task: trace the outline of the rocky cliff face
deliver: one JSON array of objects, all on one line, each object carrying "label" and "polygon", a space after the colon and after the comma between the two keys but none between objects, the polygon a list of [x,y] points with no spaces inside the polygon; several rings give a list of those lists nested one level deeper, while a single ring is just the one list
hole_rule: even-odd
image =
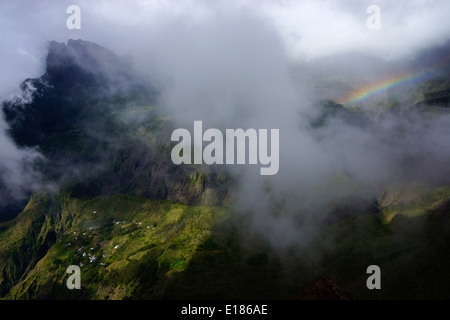
[{"label": "rocky cliff face", "polygon": [[164,111],[157,107],[158,91],[137,76],[126,58],[119,57],[109,50],[90,42],[69,40],[67,45],[51,41],[46,62],[47,69],[41,78],[25,80],[22,85],[23,97],[4,102],[2,108],[10,128],[10,134],[19,146],[38,148],[46,159],[38,164],[47,179],[58,183],[62,188],[72,191],[74,196],[89,197],[105,194],[125,193],[157,199],[173,200],[188,204],[220,204],[227,194],[226,176],[216,173],[208,167],[192,166],[188,167],[176,166],[170,160],[170,137],[172,125]]}]

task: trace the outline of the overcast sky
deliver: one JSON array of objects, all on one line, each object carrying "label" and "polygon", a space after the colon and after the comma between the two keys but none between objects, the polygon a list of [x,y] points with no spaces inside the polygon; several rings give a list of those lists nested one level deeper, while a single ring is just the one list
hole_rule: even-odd
[{"label": "overcast sky", "polygon": [[[447,41],[450,33],[450,0],[399,0],[395,1],[377,0],[277,0],[200,0],[196,1],[170,0],[150,0],[132,1],[128,0],[102,1],[57,1],[47,0],[33,1],[17,0],[0,2],[0,28],[2,35],[2,46],[0,46],[0,65],[2,72],[0,79],[0,95],[9,92],[25,77],[38,76],[43,70],[43,59],[45,55],[45,42],[51,40],[65,41],[70,38],[80,38],[97,42],[110,48],[120,54],[133,54],[144,43],[157,45],[154,39],[169,38],[177,34],[177,26],[188,25],[202,25],[206,27],[219,15],[231,16],[245,11],[259,17],[275,28],[277,33],[281,36],[288,55],[294,59],[312,59],[316,57],[355,50],[361,50],[387,58],[395,58],[409,55],[418,49]],[[66,26],[67,8],[71,4],[77,4],[81,9],[81,30],[68,30]],[[369,30],[365,24],[370,15],[366,11],[367,7],[373,4],[381,8],[381,30]]]}]

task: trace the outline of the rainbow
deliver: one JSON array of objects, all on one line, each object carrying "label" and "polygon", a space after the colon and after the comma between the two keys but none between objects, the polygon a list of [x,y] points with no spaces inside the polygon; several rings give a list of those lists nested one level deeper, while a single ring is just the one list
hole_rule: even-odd
[{"label": "rainbow", "polygon": [[389,89],[394,88],[412,83],[416,83],[421,82],[428,80],[434,76],[435,72],[431,71],[422,71],[424,72],[412,73],[404,73],[393,76],[377,81],[376,83],[368,84],[362,87],[355,91],[350,92],[341,98],[338,102],[344,105],[350,105],[358,103],[363,101],[368,98],[375,96]]}]

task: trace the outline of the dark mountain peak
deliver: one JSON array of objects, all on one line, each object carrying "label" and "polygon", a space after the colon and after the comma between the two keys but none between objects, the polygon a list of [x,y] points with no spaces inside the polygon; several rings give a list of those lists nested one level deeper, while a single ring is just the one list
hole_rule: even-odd
[{"label": "dark mountain peak", "polygon": [[22,97],[3,102],[3,111],[10,128],[9,132],[17,144],[23,146],[41,146],[47,135],[57,132],[65,132],[80,123],[90,119],[105,118],[111,108],[121,106],[113,103],[120,96],[125,102],[137,96],[146,101],[153,92],[145,83],[141,84],[135,76],[128,61],[118,56],[110,50],[91,42],[80,40],[69,40],[66,44],[53,41],[48,43],[48,53],[46,61],[46,72],[42,77],[34,79],[27,79],[21,84]]},{"label": "dark mountain peak", "polygon": [[62,86],[66,88],[75,85],[95,85],[103,88],[114,87],[108,89],[118,89],[118,87],[128,83],[131,78],[130,73],[130,64],[123,58],[116,56],[112,51],[92,42],[81,40],[74,40],[70,39],[67,44],[51,41],[48,46],[48,55],[46,61],[47,68],[44,77],[48,82],[53,84],[58,87]]},{"label": "dark mountain peak", "polygon": [[119,65],[122,63],[119,59],[112,51],[92,42],[81,40],[77,40],[69,39],[67,44],[51,41],[48,46],[47,67],[48,71],[54,68],[64,67],[66,63],[70,63],[85,67],[92,67],[95,71],[101,66],[109,65],[110,66]]}]

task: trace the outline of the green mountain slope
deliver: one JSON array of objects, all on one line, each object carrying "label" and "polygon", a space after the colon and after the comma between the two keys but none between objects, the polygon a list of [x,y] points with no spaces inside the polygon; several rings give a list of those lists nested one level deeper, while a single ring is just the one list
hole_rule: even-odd
[{"label": "green mountain slope", "polygon": [[[1,280],[2,296],[7,299],[49,298],[54,299],[71,298],[120,299],[135,297],[161,298],[166,284],[173,275],[184,270],[200,245],[210,236],[211,227],[214,221],[223,217],[225,212],[223,207],[191,207],[178,203],[153,200],[125,195],[114,195],[85,200],[62,196],[52,199],[45,196],[34,197],[24,211],[14,220],[1,226]],[[65,283],[67,266],[74,264],[81,266],[83,290],[69,291]]]},{"label": "green mountain slope", "polygon": [[[450,189],[446,187],[431,189],[415,186],[404,188],[391,188],[380,196],[378,203],[382,210],[377,214],[355,214],[334,224],[321,226],[321,236],[307,247],[292,248],[282,253],[273,249],[263,239],[251,237],[245,230],[246,218],[220,206],[190,206],[173,202],[123,195],[105,196],[82,200],[66,195],[53,198],[46,196],[33,197],[27,207],[16,219],[0,225],[0,240],[1,290],[3,299],[272,299],[297,299],[311,280],[320,277],[331,277],[350,297],[366,299],[450,298],[450,291],[446,285],[450,279],[448,274],[450,247]],[[66,268],[73,264],[81,266],[82,290],[68,290],[65,283],[67,279]],[[366,268],[373,264],[380,266],[382,273],[382,290],[368,290]]]}]

